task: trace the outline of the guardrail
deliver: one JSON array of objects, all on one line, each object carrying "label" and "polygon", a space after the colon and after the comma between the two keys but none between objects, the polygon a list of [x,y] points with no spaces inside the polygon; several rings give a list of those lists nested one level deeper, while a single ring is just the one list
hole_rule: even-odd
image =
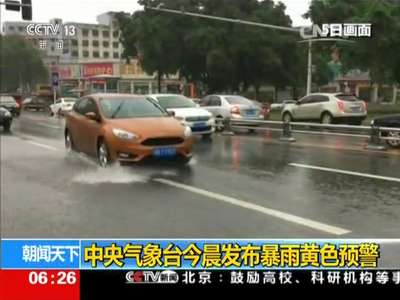
[{"label": "guardrail", "polygon": [[[245,129],[257,131],[277,131],[281,132],[280,140],[288,142],[296,142],[296,140],[293,136],[293,133],[306,134],[341,136],[359,138],[369,138],[369,142],[366,148],[372,150],[378,150],[385,151],[387,149],[383,142],[390,140],[400,141],[400,128],[393,128],[374,126],[375,125],[367,126],[344,125],[338,124],[326,124],[297,122],[290,122],[288,123],[281,121],[255,120],[251,119],[230,119],[226,118],[224,121],[224,134],[234,135],[232,130],[237,129]],[[382,133],[388,133],[393,132],[399,133],[399,137],[382,136]]]}]

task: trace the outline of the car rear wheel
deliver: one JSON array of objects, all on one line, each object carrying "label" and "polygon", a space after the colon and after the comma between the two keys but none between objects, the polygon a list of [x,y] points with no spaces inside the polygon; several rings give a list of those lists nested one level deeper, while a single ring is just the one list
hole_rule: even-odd
[{"label": "car rear wheel", "polygon": [[111,165],[111,161],[109,151],[107,146],[105,142],[104,141],[100,141],[98,146],[98,150],[97,155],[98,153],[98,161],[99,165],[103,168],[105,168]]},{"label": "car rear wheel", "polygon": [[324,124],[328,125],[333,123],[333,118],[331,114],[327,112],[323,114],[321,118],[321,123]]},{"label": "car rear wheel", "polygon": [[392,147],[396,148],[400,148],[400,132],[396,132],[392,131],[388,133],[388,137],[393,138],[397,138],[397,140],[387,140],[387,144]]},{"label": "car rear wheel", "polygon": [[292,117],[290,113],[286,112],[286,114],[285,112],[282,118],[282,120],[284,123],[288,123],[292,122]]},{"label": "car rear wheel", "polygon": [[219,116],[215,118],[215,127],[216,131],[220,132],[224,130],[224,118],[221,116]]}]

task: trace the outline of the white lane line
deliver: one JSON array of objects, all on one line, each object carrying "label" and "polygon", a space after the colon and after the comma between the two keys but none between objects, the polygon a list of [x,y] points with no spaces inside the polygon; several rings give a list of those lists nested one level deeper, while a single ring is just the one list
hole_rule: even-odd
[{"label": "white lane line", "polygon": [[55,147],[54,147],[44,144],[32,141],[25,141],[28,143],[36,146],[39,147],[49,150],[54,151],[61,151],[61,150]]},{"label": "white lane line", "polygon": [[265,207],[241,200],[235,198],[212,192],[183,184],[165,179],[158,178],[153,180],[167,185],[177,188],[181,189],[213,199],[227,203],[233,205],[247,209],[259,212],[269,216],[275,217],[286,221],[308,227],[313,229],[335,235],[342,235],[350,233],[351,231],[346,229],[330,225],[315,221],[290,214],[276,210]]},{"label": "white lane line", "polygon": [[396,182],[400,182],[400,178],[382,176],[365,173],[355,172],[339,169],[328,168],[309,165],[293,163],[291,163],[288,165],[295,167],[309,169],[329,172],[343,174],[347,175],[363,177],[367,178],[383,180]]},{"label": "white lane line", "polygon": [[57,129],[62,129],[62,127],[53,125],[51,125],[44,123],[35,123],[38,125],[42,127],[46,127],[48,128],[55,129],[59,130]]}]

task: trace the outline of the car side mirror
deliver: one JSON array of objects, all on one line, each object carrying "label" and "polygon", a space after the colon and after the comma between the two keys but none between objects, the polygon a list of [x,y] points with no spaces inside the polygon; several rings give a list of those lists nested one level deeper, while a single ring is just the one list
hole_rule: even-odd
[{"label": "car side mirror", "polygon": [[94,112],[89,112],[84,115],[89,119],[97,122],[98,121],[99,121],[98,115]]}]

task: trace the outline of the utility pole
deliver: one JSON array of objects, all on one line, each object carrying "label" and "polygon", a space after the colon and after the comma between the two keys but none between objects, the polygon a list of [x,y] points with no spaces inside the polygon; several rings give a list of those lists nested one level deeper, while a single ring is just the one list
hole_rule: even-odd
[{"label": "utility pole", "polygon": [[[187,12],[183,10],[177,10],[164,8],[160,7],[162,6],[154,7],[145,6],[145,9],[156,11],[171,13],[185,16],[189,16],[220,21],[252,26],[261,27],[276,30],[291,32],[300,34],[301,30],[296,28],[275,25],[255,22],[238,19],[235,19],[195,13]],[[313,49],[312,51],[313,42],[328,41],[337,41],[342,42],[355,43],[352,41],[344,41],[343,39],[325,38],[320,39],[305,39],[299,42],[300,43],[308,42],[308,55],[307,78],[307,85],[306,87],[307,91],[307,95],[311,93],[312,89],[312,73],[313,69],[312,67],[313,57]]]}]

